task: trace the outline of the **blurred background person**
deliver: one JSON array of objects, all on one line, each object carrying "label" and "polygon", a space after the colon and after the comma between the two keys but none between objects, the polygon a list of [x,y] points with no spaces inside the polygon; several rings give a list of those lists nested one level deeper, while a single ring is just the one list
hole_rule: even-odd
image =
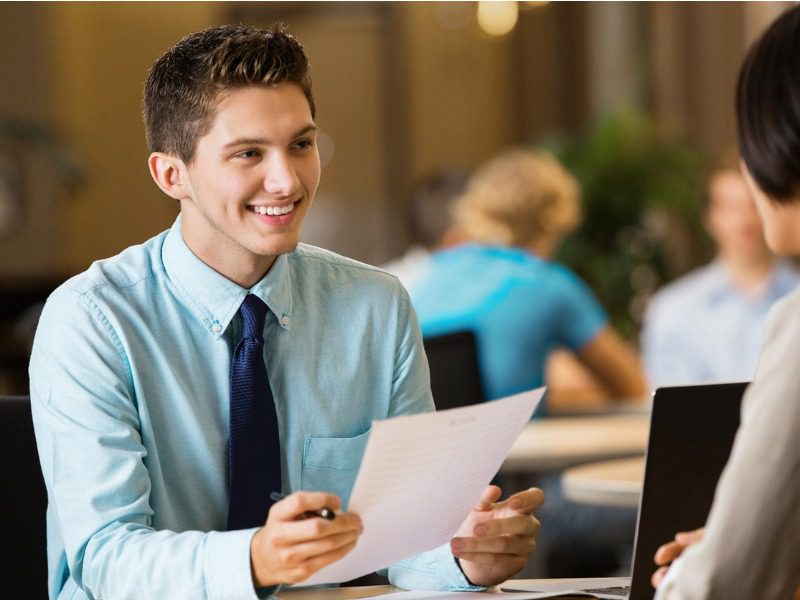
[{"label": "blurred background person", "polygon": [[795,288],[800,280],[800,274],[788,260],[775,258],[766,245],[759,216],[746,182],[739,169],[737,156],[732,152],[723,157],[710,172],[707,183],[704,225],[715,246],[715,260],[662,287],[650,300],[643,323],[642,348],[647,375],[651,386],[751,380],[757,359],[763,340],[767,314],[774,302]]},{"label": "blurred background person", "polygon": [[[478,168],[469,181],[464,195],[455,202],[452,236],[460,243],[432,253],[424,272],[409,288],[425,337],[467,330],[475,333],[480,374],[488,401],[545,384],[545,363],[553,347],[562,346],[574,352],[583,365],[619,399],[641,399],[645,393],[645,382],[636,353],[609,325],[605,312],[590,290],[571,270],[551,260],[561,240],[581,223],[580,188],[575,178],[549,153],[531,149],[513,147]],[[542,509],[543,528],[537,541],[540,564],[531,567],[524,576],[597,576],[611,574],[627,567],[625,554],[632,542],[635,525],[635,510],[577,505],[562,498],[559,473],[537,475],[536,483],[545,490],[547,500]]]},{"label": "blurred background person", "polygon": [[381,267],[397,276],[407,288],[428,263],[431,252],[435,249],[453,242],[447,238],[448,231],[452,231],[452,208],[455,201],[464,191],[470,174],[468,170],[455,167],[448,167],[436,171],[421,180],[415,187],[406,206],[406,226],[411,242],[403,254],[385,264]]},{"label": "blurred background person", "polygon": [[555,158],[545,152],[520,148],[508,150],[478,169],[469,181],[465,194],[454,204],[454,225],[449,235],[461,243],[432,253],[424,271],[409,287],[425,337],[469,330],[475,334],[486,398],[491,400],[543,385],[546,359],[554,346],[563,346],[575,352],[580,359],[618,398],[641,398],[646,390],[637,355],[609,326],[603,309],[584,283],[565,267],[550,260],[561,239],[581,222],[579,185]]}]

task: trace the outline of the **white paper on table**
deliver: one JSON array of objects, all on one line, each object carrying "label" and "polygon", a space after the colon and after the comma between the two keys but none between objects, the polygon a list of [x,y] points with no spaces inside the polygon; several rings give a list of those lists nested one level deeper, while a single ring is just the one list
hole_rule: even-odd
[{"label": "white paper on table", "polygon": [[[619,593],[611,594],[601,593],[603,588],[630,586],[630,577],[612,577],[614,578],[538,580],[534,582],[527,580],[508,580],[499,590],[495,588],[484,592],[435,592],[418,590],[398,592],[393,591],[361,598],[361,600],[375,600],[387,598],[391,600],[474,600],[491,597],[497,600],[536,600],[583,597],[598,599],[619,600]],[[593,590],[587,593],[587,589]]]},{"label": "white paper on table", "polygon": [[355,549],[340,560],[322,569],[301,584],[308,585],[343,582],[373,572],[416,554],[433,549],[449,541],[500,467],[514,442],[541,400],[545,387],[502,399],[433,413],[404,416],[373,422],[363,458],[347,510],[360,514],[364,528]]},{"label": "white paper on table", "polygon": [[563,596],[563,594],[554,594],[530,592],[523,592],[509,593],[498,591],[476,592],[437,592],[415,591],[407,591],[405,592],[389,592],[373,596],[363,597],[359,600],[377,600],[381,599],[396,600],[478,600],[482,598],[492,598],[495,600],[533,600]]}]

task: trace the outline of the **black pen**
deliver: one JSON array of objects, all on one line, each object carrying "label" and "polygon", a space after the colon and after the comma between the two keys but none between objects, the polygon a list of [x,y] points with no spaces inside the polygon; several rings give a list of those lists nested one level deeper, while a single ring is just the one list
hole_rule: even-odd
[{"label": "black pen", "polygon": [[[336,516],[334,511],[326,507],[323,508],[315,511],[307,511],[303,513],[302,517],[309,518],[318,517],[327,520],[334,520]],[[270,494],[270,499],[276,502],[282,500],[288,496],[275,491]]]}]

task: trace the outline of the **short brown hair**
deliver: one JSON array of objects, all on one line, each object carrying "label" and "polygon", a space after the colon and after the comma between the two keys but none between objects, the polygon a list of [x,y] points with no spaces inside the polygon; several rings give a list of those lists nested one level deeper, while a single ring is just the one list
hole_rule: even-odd
[{"label": "short brown hair", "polygon": [[580,205],[580,187],[576,179],[548,152],[523,148],[513,148],[501,154],[478,169],[469,181],[466,191],[454,208],[456,226],[460,234],[475,242],[524,247],[546,238],[558,238],[570,232],[578,226],[582,217]]},{"label": "short brown hair", "polygon": [[265,30],[253,27],[229,25],[214,27],[184,37],[157,60],[149,71],[144,91],[144,123],[150,152],[163,152],[175,155],[188,163],[192,160],[198,140],[211,128],[219,95],[227,89],[258,85],[271,86],[286,82],[297,84],[306,95],[313,118],[315,112],[308,61],[302,46],[293,36],[286,33],[284,25],[276,24]]}]

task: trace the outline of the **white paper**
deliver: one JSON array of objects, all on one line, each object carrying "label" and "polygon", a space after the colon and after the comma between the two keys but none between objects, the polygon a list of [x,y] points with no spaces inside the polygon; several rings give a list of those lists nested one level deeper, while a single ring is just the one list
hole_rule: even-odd
[{"label": "white paper", "polygon": [[424,551],[431,550],[449,541],[500,467],[511,447],[543,396],[545,387],[525,393],[476,405],[425,414],[405,416],[373,422],[360,469],[355,482],[348,509],[360,515],[365,528],[354,550],[339,561],[319,571],[302,585],[342,582],[367,574]]},{"label": "white paper", "polygon": [[477,600],[481,598],[492,598],[496,600],[535,600],[539,598],[547,598],[553,596],[549,594],[542,595],[534,592],[508,593],[498,591],[480,592],[437,592],[415,591],[407,591],[405,592],[390,592],[373,596],[363,597],[359,600],[376,600],[380,599],[403,600]]},{"label": "white paper", "polygon": [[421,591],[389,592],[362,598],[361,600],[375,600],[387,598],[394,600],[476,600],[481,597],[492,597],[496,600],[530,600],[583,597],[599,599],[620,600],[619,594],[607,594],[597,591],[589,593],[584,591],[590,589],[594,590],[630,586],[630,577],[607,578],[554,579],[550,580],[510,580],[500,586],[500,590],[495,589],[484,592],[439,592]]},{"label": "white paper", "polygon": [[492,598],[495,600],[534,600],[550,598],[556,598],[564,594],[556,594],[529,592],[524,592],[508,593],[499,591],[479,592],[437,592],[415,591],[408,591],[406,592],[390,592],[383,594],[373,596],[363,597],[359,600],[376,600],[380,599],[403,600],[478,600],[481,598]]}]

